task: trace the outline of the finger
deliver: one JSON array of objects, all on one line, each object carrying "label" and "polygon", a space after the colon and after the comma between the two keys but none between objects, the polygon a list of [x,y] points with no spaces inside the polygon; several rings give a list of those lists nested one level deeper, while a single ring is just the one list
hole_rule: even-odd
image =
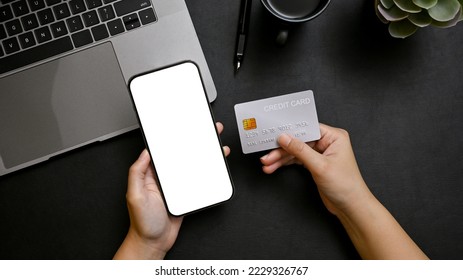
[{"label": "finger", "polygon": [[229,147],[227,146],[223,146],[223,150],[226,157],[228,157],[231,151]]},{"label": "finger", "polygon": [[294,138],[286,134],[281,134],[278,138],[278,142],[283,149],[290,154],[297,158],[309,171],[318,167],[324,163],[324,159],[322,155],[313,149],[305,143],[296,138]]},{"label": "finger", "polygon": [[[216,127],[219,134],[219,135],[223,132],[224,128],[223,124],[220,122],[216,122]],[[229,147],[227,146],[223,146],[223,150],[226,157],[230,154],[231,151]]]},{"label": "finger", "polygon": [[284,150],[282,149],[278,149],[273,151],[269,154],[268,155],[261,158],[261,161],[264,166],[269,166],[275,164],[279,162],[280,166],[287,165],[295,163],[295,157]]},{"label": "finger", "polygon": [[223,131],[224,127],[222,123],[220,122],[216,122],[216,127],[219,134],[221,134]]},{"label": "finger", "polygon": [[260,159],[263,166],[262,168],[264,173],[270,174],[274,172],[279,168],[283,166],[285,166],[293,164],[301,164],[300,161],[280,147],[279,149],[272,150],[270,153],[264,156]]},{"label": "finger", "polygon": [[278,168],[282,166],[283,165],[279,162],[277,162],[271,165],[263,166],[262,168],[263,172],[267,174],[271,174],[275,172]]},{"label": "finger", "polygon": [[339,139],[345,138],[347,136],[348,139],[348,135],[346,131],[342,129],[329,126],[324,124],[320,124],[320,128],[321,136],[320,140],[316,142],[315,146],[313,148],[320,153],[324,153],[331,145]]},{"label": "finger", "polygon": [[293,156],[288,156],[284,158],[269,165],[264,165],[262,168],[263,172],[267,174],[270,174],[274,172],[281,167],[293,164],[300,164],[300,162]]},{"label": "finger", "polygon": [[284,149],[278,148],[280,149],[275,149],[273,150],[269,153],[260,158],[261,163],[264,165],[271,165],[284,157],[288,155],[288,154]]},{"label": "finger", "polygon": [[133,163],[129,170],[128,183],[128,187],[127,194],[132,193],[137,191],[143,188],[144,180],[149,167],[150,159],[149,152],[145,149],[140,155],[138,159]]},{"label": "finger", "polygon": [[327,135],[332,128],[332,127],[329,126],[322,123],[319,123],[320,133],[320,139],[317,141],[310,142],[308,143],[311,148],[320,153],[324,153],[323,152],[329,145],[326,144]]},{"label": "finger", "polygon": [[156,179],[156,175],[154,169],[151,165],[149,165],[145,174],[144,183],[144,188],[149,191],[160,192]]}]

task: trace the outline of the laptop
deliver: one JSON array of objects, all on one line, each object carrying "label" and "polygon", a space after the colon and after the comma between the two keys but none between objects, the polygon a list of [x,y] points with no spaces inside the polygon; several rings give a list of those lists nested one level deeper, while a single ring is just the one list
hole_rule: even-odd
[{"label": "laptop", "polygon": [[186,61],[192,61],[197,64],[210,102],[215,100],[217,93],[197,36],[184,0],[0,0],[0,176],[47,160],[52,157],[82,146],[116,136],[139,127],[126,86],[130,78],[138,74]]}]

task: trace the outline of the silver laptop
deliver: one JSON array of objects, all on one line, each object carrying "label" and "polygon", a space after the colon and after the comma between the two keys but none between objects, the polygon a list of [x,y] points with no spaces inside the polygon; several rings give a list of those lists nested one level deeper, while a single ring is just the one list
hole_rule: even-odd
[{"label": "silver laptop", "polygon": [[127,89],[128,80],[137,74],[185,61],[194,61],[199,67],[210,103],[216,98],[216,90],[184,0],[0,0],[0,176],[46,160],[54,156],[96,141],[101,141],[137,128],[138,124]]}]

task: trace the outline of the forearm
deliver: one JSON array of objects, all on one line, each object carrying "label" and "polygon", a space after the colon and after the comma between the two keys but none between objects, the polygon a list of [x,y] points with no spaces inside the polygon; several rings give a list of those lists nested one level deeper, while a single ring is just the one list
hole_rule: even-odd
[{"label": "forearm", "polygon": [[363,259],[427,259],[427,257],[408,235],[384,206],[369,192],[366,199],[358,201],[363,201],[345,213],[344,212],[337,215],[347,232],[358,252]]}]

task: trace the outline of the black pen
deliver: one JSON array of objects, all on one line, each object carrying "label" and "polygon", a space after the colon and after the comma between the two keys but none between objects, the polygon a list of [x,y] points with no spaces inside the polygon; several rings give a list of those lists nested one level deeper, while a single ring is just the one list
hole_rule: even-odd
[{"label": "black pen", "polygon": [[248,32],[250,19],[251,8],[252,4],[252,0],[241,0],[240,12],[239,17],[239,23],[236,41],[236,50],[234,63],[236,68],[235,69],[236,72],[240,68],[243,61],[244,56],[244,52],[246,44],[246,37]]}]

